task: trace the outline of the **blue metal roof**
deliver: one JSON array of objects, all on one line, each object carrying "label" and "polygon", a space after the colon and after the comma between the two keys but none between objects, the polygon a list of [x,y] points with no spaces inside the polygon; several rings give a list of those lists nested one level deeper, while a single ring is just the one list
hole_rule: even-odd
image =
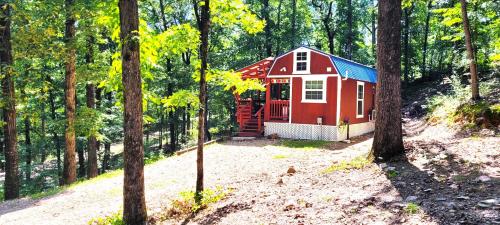
[{"label": "blue metal roof", "polygon": [[331,59],[335,65],[338,70],[338,72],[342,77],[346,77],[362,81],[373,83],[377,83],[377,73],[376,69],[357,63],[346,59],[329,54]]}]

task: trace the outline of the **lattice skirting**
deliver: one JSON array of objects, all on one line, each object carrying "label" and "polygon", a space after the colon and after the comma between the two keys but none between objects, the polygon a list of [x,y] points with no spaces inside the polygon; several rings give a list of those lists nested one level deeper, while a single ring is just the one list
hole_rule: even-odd
[{"label": "lattice skirting", "polygon": [[[346,128],[339,129],[335,126],[323,125],[284,123],[268,122],[264,122],[265,130],[265,135],[277,134],[280,138],[302,139],[317,140],[340,141],[346,139]],[[355,124],[350,125],[349,134],[350,132],[350,137],[358,136],[363,134],[368,133],[374,130],[374,125],[372,121],[367,123]]]}]

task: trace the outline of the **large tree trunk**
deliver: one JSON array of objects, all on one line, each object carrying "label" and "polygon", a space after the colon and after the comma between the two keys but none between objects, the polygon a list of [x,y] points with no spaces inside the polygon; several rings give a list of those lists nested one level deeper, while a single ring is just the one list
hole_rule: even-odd
[{"label": "large tree trunk", "polygon": [[206,107],[205,109],[207,98],[207,84],[205,79],[208,62],[208,50],[209,40],[208,42],[210,27],[210,4],[209,0],[204,0],[202,5],[198,5],[198,1],[194,0],[194,9],[197,21],[197,24],[200,31],[200,39],[201,43],[200,50],[201,67],[200,68],[199,99],[200,105],[198,119],[198,132],[197,155],[197,169],[196,192],[196,198],[195,198],[198,203],[201,202],[201,195],[204,188],[203,179],[204,175],[203,164],[203,148],[205,133],[205,119]]},{"label": "large tree trunk", "polygon": [[428,44],[428,40],[429,26],[431,14],[432,4],[432,0],[429,0],[428,3],[427,8],[427,12],[425,26],[424,35],[423,54],[422,68],[421,69],[422,78],[427,78],[426,65],[427,48]]},{"label": "large tree trunk", "polygon": [[0,71],[3,75],[2,82],[3,107],[4,131],[4,135],[5,147],[4,151],[5,157],[5,165],[4,200],[19,198],[18,156],[16,144],[17,144],[16,121],[16,108],[14,83],[12,78],[13,74],[13,70],[12,65],[13,61],[11,43],[11,32],[10,27],[11,23],[10,16],[10,5],[7,3],[2,3],[0,6],[1,13],[0,18]]},{"label": "large tree trunk", "polygon": [[66,29],[65,33],[66,51],[65,82],[65,92],[66,114],[65,148],[63,176],[64,184],[70,184],[76,181],[76,159],[75,155],[76,149],[76,140],[74,124],[75,120],[76,98],[76,76],[75,72],[76,56],[76,46],[75,35],[76,31],[75,24],[76,21],[74,13],[74,0],[65,0],[66,20]]},{"label": "large tree trunk", "polygon": [[403,40],[404,44],[404,81],[407,82],[409,81],[409,71],[410,67],[409,50],[410,45],[409,47],[410,23],[410,19],[411,9],[405,7],[404,12],[404,36]]},{"label": "large tree trunk", "polygon": [[392,157],[403,152],[404,150],[402,139],[401,108],[400,82],[401,63],[400,65],[401,47],[400,45],[401,25],[400,21],[401,17],[401,0],[383,0],[378,2],[379,6],[377,40],[378,40],[377,55],[377,64],[378,74],[376,92],[376,115],[374,139],[371,151],[369,157],[377,161],[388,160]]},{"label": "large tree trunk", "polygon": [[119,0],[120,22],[120,38],[122,45],[122,76],[124,103],[124,192],[123,219],[126,224],[130,224],[139,225],[147,223],[147,212],[145,200],[144,177],[144,166],[143,123],[142,92],[140,68],[139,26],[138,5],[137,0]]},{"label": "large tree trunk", "polygon": [[472,44],[470,28],[467,11],[467,4],[466,0],[461,0],[461,9],[463,20],[463,24],[465,37],[465,41],[467,50],[467,56],[469,63],[470,67],[471,79],[471,88],[472,94],[471,98],[472,100],[476,100],[480,99],[478,79],[477,70],[475,59],[474,49]]},{"label": "large tree trunk", "polygon": [[[90,178],[96,177],[98,175],[97,154],[98,144],[97,139],[95,135],[91,134],[88,138],[87,151],[87,163],[88,161],[87,170],[87,177]],[[86,88],[86,104],[89,109],[96,109],[96,103],[95,96],[96,90],[95,85],[91,83],[87,83]],[[89,36],[87,42],[87,51],[86,60],[89,65],[94,63],[93,56],[93,46],[95,41],[93,36]]]}]

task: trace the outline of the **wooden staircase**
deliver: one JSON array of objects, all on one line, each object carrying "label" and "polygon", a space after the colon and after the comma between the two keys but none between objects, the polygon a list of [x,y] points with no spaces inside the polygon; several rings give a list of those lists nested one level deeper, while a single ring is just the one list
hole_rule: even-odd
[{"label": "wooden staircase", "polygon": [[[238,133],[238,136],[243,137],[259,137],[263,135],[263,129],[259,130],[259,126],[258,118],[254,117],[251,118],[251,119],[246,122],[246,124],[242,127]],[[260,127],[263,127],[263,122],[261,122],[261,126]]]}]

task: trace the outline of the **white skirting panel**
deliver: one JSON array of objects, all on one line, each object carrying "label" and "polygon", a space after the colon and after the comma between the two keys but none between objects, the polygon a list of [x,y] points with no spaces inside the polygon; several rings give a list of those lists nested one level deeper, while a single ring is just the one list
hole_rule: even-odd
[{"label": "white skirting panel", "polygon": [[[284,123],[270,122],[264,122],[265,130],[265,135],[277,134],[280,138],[300,139],[319,140],[336,141],[340,141],[346,139],[346,129],[344,128],[339,130],[336,126],[323,125],[305,124]],[[367,123],[357,124],[350,125],[350,137],[358,136],[363,134],[368,133],[374,130],[374,125],[371,121]]]}]

